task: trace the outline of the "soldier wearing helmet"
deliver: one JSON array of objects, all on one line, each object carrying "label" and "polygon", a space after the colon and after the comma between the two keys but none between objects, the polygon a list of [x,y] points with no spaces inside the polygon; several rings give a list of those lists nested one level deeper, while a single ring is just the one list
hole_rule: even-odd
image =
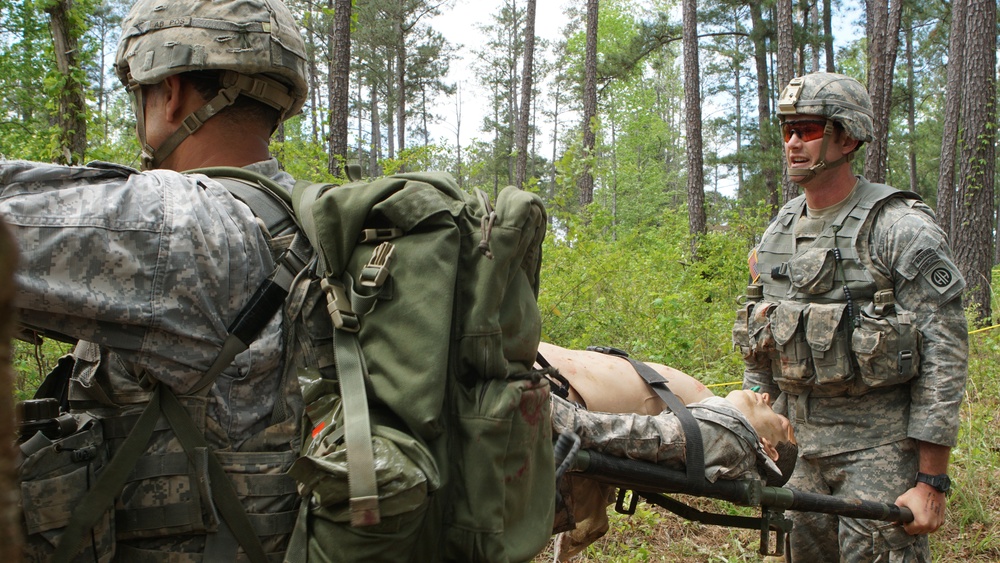
[{"label": "soldier wearing helmet", "polygon": [[744,388],[756,387],[776,399],[773,406],[792,421],[801,456],[789,483],[791,488],[843,497],[895,502],[914,511],[914,521],[904,527],[820,514],[794,513],[788,559],[793,562],[926,561],[930,559],[927,535],[942,525],[950,482],[947,473],[950,450],[955,444],[967,370],[967,327],[960,296],[965,283],[952,260],[951,249],[931,210],[914,194],[871,182],[852,173],[850,163],[863,143],[873,141],[871,101],[865,88],[853,78],[834,73],[815,73],[793,79],[782,92],[778,106],[789,178],[803,188],[803,194],[783,206],[750,256],[750,277],[746,305],[739,310],[733,336],[746,361]]},{"label": "soldier wearing helmet", "polygon": [[[144,172],[106,163],[70,167],[23,161],[0,161],[0,209],[20,242],[21,266],[18,276],[18,317],[24,326],[79,342],[69,363],[61,363],[69,380],[68,407],[102,421],[103,436],[93,442],[93,451],[134,452],[138,460],[120,474],[125,484],[82,531],[78,550],[94,561],[264,561],[283,557],[299,503],[295,483],[286,473],[298,451],[302,395],[291,363],[316,360],[285,353],[293,332],[281,314],[263,318],[262,327],[249,341],[231,347],[230,328],[243,308],[289,255],[278,237],[218,180],[184,170],[205,167],[242,167],[273,182],[276,190],[291,190],[295,182],[268,153],[269,138],[279,123],[300,110],[307,95],[304,44],[291,12],[278,0],[137,0],[126,18],[114,68],[133,97]],[[28,560],[47,560],[73,513],[100,509],[79,501],[96,464],[76,480],[25,484],[39,497],[24,496]],[[152,405],[172,414],[152,419],[151,438],[137,445],[127,441]],[[186,411],[194,430],[183,431],[174,423]]]}]

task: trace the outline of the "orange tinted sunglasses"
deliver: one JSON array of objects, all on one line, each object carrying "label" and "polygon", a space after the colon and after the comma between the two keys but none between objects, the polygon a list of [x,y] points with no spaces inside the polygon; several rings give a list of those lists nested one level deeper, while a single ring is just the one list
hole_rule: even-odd
[{"label": "orange tinted sunglasses", "polygon": [[793,135],[797,135],[801,141],[806,142],[822,138],[826,125],[826,121],[810,120],[800,120],[798,121],[791,121],[782,123],[781,126],[783,137],[785,142],[789,142]]}]

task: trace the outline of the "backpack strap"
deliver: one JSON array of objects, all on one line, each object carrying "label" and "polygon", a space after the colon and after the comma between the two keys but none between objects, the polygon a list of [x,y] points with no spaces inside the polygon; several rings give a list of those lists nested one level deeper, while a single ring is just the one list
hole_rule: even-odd
[{"label": "backpack strap", "polygon": [[334,327],[333,340],[335,364],[342,399],[346,454],[350,478],[348,482],[350,498],[349,508],[352,527],[376,525],[381,521],[380,514],[370,419],[365,381],[368,377],[367,367],[357,333],[360,328],[358,315],[364,310],[355,311],[350,295],[355,292],[328,270],[319,245],[312,206],[332,184],[298,182],[292,193],[293,208],[303,231],[316,249],[318,268],[324,275],[321,286],[326,296],[330,316]]},{"label": "backpack strap", "polygon": [[697,422],[691,413],[675,394],[669,389],[667,380],[661,375],[646,364],[630,358],[626,352],[615,348],[588,346],[587,350],[621,357],[629,361],[637,372],[664,402],[677,418],[684,432],[686,444],[685,451],[685,463],[688,486],[685,492],[696,496],[702,493],[706,487],[703,440]]}]

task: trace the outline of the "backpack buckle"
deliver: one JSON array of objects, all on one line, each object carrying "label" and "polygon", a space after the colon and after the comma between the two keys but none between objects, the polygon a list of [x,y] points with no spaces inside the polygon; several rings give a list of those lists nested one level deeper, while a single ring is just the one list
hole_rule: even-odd
[{"label": "backpack buckle", "polygon": [[349,332],[358,332],[360,328],[360,323],[358,317],[353,310],[343,285],[337,281],[332,281],[328,278],[324,278],[320,281],[322,290],[326,293],[328,312],[336,329],[343,330]]},{"label": "backpack buckle", "polygon": [[403,233],[402,229],[393,227],[394,228],[371,228],[362,230],[359,237],[359,244],[371,243],[385,240],[389,240],[401,237]]},{"label": "backpack buckle", "polygon": [[359,278],[361,286],[376,288],[381,287],[385,282],[389,275],[388,264],[394,252],[394,245],[388,242],[383,242],[374,250],[370,259],[360,273]]}]

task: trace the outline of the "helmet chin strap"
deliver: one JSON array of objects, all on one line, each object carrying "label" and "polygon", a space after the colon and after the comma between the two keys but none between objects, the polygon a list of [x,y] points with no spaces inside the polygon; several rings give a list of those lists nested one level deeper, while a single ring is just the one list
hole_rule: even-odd
[{"label": "helmet chin strap", "polygon": [[284,113],[291,104],[291,98],[287,88],[272,80],[228,71],[222,77],[222,87],[214,98],[184,118],[180,127],[176,130],[158,147],[154,148],[149,145],[146,136],[142,87],[128,75],[129,83],[128,87],[134,102],[137,121],[137,133],[142,150],[141,155],[141,166],[143,170],[155,169],[188,137],[200,128],[206,121],[234,103],[240,94],[244,94],[275,107]]},{"label": "helmet chin strap", "polygon": [[827,169],[831,169],[850,162],[854,159],[855,153],[851,152],[832,162],[825,161],[825,155],[828,144],[835,131],[833,120],[827,119],[826,122],[818,159],[817,163],[807,169],[790,168],[788,171],[788,177],[807,181],[812,179],[820,172]]},{"label": "helmet chin strap", "polygon": [[150,170],[153,166],[155,149],[148,145],[145,125],[144,96],[142,89],[142,85],[135,81],[129,73],[128,80],[127,89],[132,99],[133,107],[136,118],[136,132],[141,149],[140,158],[142,170]]}]

